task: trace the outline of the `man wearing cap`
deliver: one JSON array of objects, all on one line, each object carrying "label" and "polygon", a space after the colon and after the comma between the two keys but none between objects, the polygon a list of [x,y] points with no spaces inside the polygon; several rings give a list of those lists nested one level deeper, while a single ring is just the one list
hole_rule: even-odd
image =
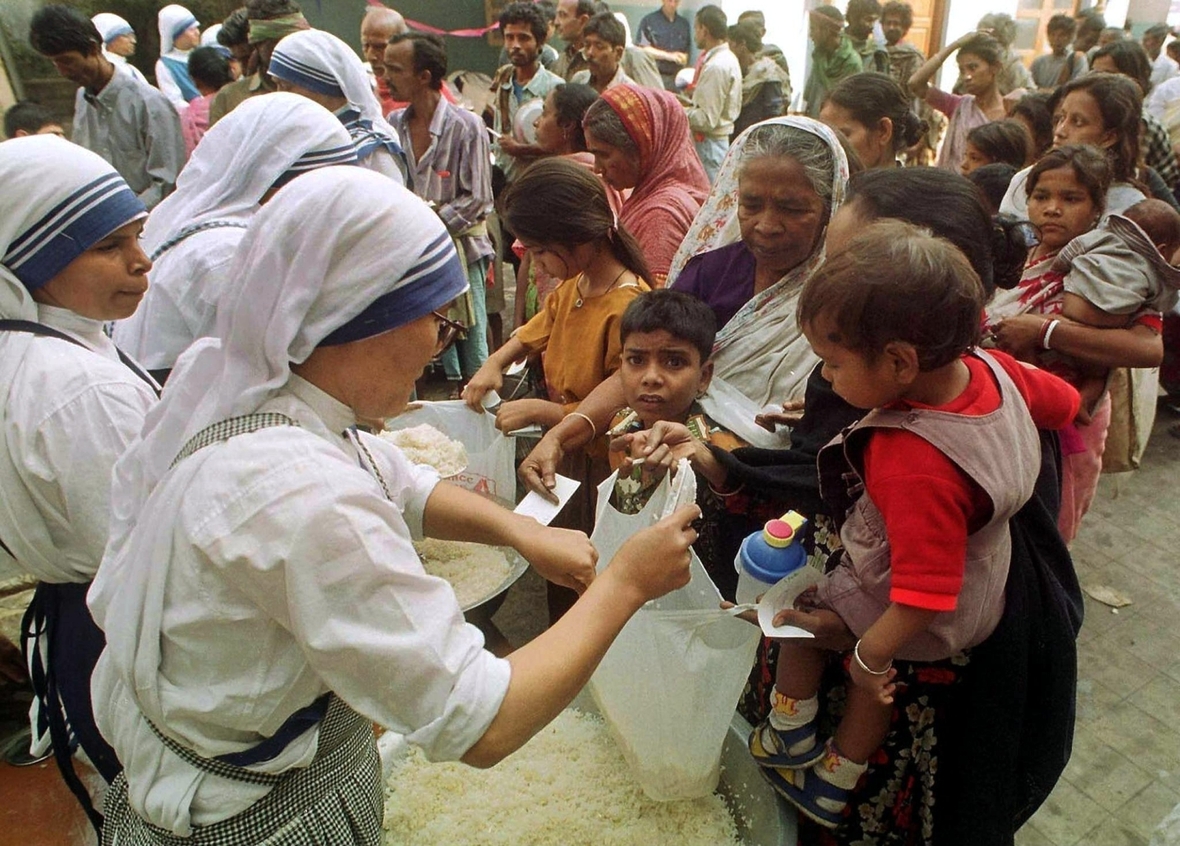
[{"label": "man wearing cap", "polygon": [[[243,78],[221,89],[210,106],[210,126],[249,97],[272,92],[278,90],[267,74],[271,54],[280,39],[291,33],[312,28],[302,14],[299,4],[292,0],[247,0],[246,13],[248,24],[248,41],[253,50],[252,67]],[[232,15],[223,24],[223,33],[230,25]]]},{"label": "man wearing cap", "polygon": [[1158,86],[1165,81],[1180,74],[1180,68],[1162,49],[1165,41],[1171,33],[1167,24],[1159,23],[1153,25],[1146,30],[1141,41],[1143,47],[1152,61],[1152,71],[1150,79],[1152,87]]}]

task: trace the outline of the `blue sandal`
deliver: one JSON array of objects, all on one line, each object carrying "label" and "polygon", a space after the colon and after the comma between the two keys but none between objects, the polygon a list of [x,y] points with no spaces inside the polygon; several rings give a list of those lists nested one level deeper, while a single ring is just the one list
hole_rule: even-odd
[{"label": "blue sandal", "polygon": [[[825,753],[825,746],[818,742],[814,720],[803,726],[787,730],[779,730],[774,728],[767,719],[754,728],[748,739],[748,747],[752,756],[761,768],[806,769],[821,759]],[[813,746],[804,752],[794,755],[788,754],[788,749],[811,738]]]},{"label": "blue sandal", "polygon": [[[774,769],[764,769],[763,773],[775,791],[805,816],[820,825],[832,829],[837,828],[843,819],[852,791],[836,786],[821,778],[813,771],[808,771],[803,775],[803,787],[797,787]],[[833,811],[819,805],[819,799],[842,803],[840,810]]]}]

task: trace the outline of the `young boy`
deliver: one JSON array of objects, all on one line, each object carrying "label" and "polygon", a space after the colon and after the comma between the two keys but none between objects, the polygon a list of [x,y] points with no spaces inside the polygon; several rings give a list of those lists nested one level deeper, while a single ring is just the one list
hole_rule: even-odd
[{"label": "young boy", "polygon": [[1052,16],[1047,25],[1047,37],[1052,53],[1035,58],[1031,67],[1031,73],[1037,88],[1050,91],[1065,83],[1088,73],[1088,64],[1085,54],[1077,51],[1070,51],[1070,45],[1076,35],[1077,23],[1070,15],[1059,14]]},{"label": "young boy", "polygon": [[[1002,355],[977,352],[984,294],[981,282],[962,253],[947,242],[899,221],[882,221],[862,231],[818,270],[802,291],[797,317],[836,393],[851,405],[869,410],[864,418],[819,454],[820,478],[840,488],[823,487],[845,519],[840,531],[845,553],[808,601],[812,609],[836,613],[856,640],[848,663],[850,679],[845,713],[833,737],[822,744],[817,736],[818,690],[828,653],[807,640],[782,640],[770,716],[751,733],[750,750],[777,791],[807,816],[828,828],[839,825],[853,789],[889,730],[897,671],[892,661],[943,662],[988,638],[1001,617],[1011,549],[1008,521],[1030,497],[1040,466],[1039,428],[1058,429],[1072,421],[1079,410],[1078,392],[1061,380]],[[780,623],[800,612],[783,611]]]},{"label": "young boy", "polygon": [[[731,599],[737,584],[733,558],[747,522],[727,519],[726,500],[738,492],[719,492],[726,474],[709,447],[730,451],[745,444],[705,416],[696,400],[707,390],[714,368],[710,358],[715,337],[715,317],[712,309],[694,296],[670,290],[657,290],[640,294],[626,309],[619,324],[622,349],[620,373],[628,406],[617,414],[608,433],[612,437],[611,468],[621,470],[611,502],[621,513],[638,513],[666,472],[682,458],[688,458],[698,477],[698,503],[703,511],[703,525],[695,549],[723,596]],[[665,436],[677,445],[661,447],[637,464],[630,457],[639,455],[645,440],[642,434],[659,424],[666,433],[674,426],[683,430],[685,438]]]}]

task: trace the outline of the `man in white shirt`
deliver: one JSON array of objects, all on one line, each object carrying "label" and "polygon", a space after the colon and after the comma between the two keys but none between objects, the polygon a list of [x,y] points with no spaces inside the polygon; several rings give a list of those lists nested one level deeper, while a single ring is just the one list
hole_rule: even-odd
[{"label": "man in white shirt", "polygon": [[615,85],[633,82],[623,70],[621,63],[627,42],[625,29],[613,14],[606,12],[595,16],[585,25],[583,33],[583,51],[589,68],[576,72],[570,82],[589,85],[600,93]]},{"label": "man in white shirt", "polygon": [[729,139],[741,110],[741,91],[742,77],[740,65],[727,43],[727,17],[717,5],[706,5],[698,11],[695,18],[695,34],[696,46],[703,51],[687,116],[698,154],[711,183],[715,180],[729,143]]},{"label": "man in white shirt", "polygon": [[1167,80],[1180,74],[1180,68],[1162,49],[1165,41],[1172,32],[1166,23],[1159,23],[1148,28],[1141,39],[1141,43],[1152,62],[1152,72],[1150,80],[1153,87],[1159,85]]}]

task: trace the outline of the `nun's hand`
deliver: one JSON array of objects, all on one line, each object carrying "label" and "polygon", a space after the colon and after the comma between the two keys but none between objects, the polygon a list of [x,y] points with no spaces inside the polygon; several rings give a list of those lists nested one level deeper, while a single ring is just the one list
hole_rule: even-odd
[{"label": "nun's hand", "polygon": [[559,585],[571,588],[580,594],[594,581],[598,554],[586,534],[580,531],[536,525],[523,535],[514,547],[547,580]]}]

